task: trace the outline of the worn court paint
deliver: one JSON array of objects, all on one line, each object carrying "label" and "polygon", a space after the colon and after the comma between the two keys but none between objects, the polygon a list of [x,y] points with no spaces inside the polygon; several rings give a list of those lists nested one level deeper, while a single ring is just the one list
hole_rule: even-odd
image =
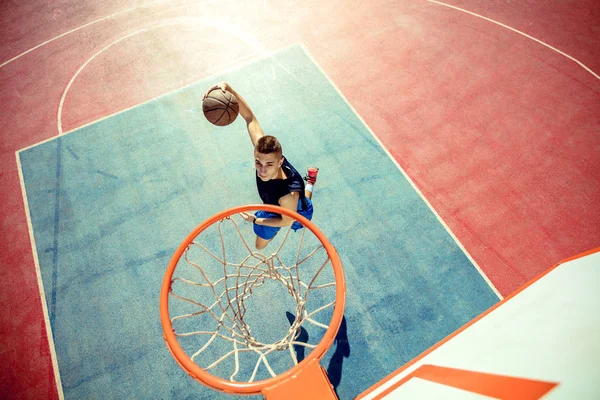
[{"label": "worn court paint", "polygon": [[[293,47],[266,60],[206,81],[63,136],[60,145],[60,171],[57,171],[57,141],[50,141],[22,152],[20,156],[41,273],[48,304],[54,294],[52,327],[65,398],[81,398],[100,393],[113,398],[183,398],[187,396],[214,398],[214,392],[199,386],[179,370],[163,344],[158,317],[158,294],[164,268],[176,246],[193,227],[210,215],[230,206],[260,201],[255,188],[251,146],[242,120],[226,128],[216,128],[207,123],[199,112],[200,99],[207,86],[225,78],[248,100],[266,132],[279,136],[286,156],[300,171],[313,164],[321,168],[314,198],[316,223],[337,247],[344,265],[348,287],[344,332],[323,361],[341,398],[351,398],[497,302],[496,296],[370,133],[300,47]],[[53,270],[57,284],[52,285]]]}]

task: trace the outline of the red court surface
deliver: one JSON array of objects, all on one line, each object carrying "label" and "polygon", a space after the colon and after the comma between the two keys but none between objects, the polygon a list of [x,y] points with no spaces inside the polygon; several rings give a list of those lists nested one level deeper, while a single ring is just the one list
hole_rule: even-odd
[{"label": "red court surface", "polygon": [[[1,354],[0,392],[12,398],[57,398],[57,393],[15,152],[239,64],[261,58],[285,46],[302,43],[422,193],[468,253],[502,295],[508,295],[541,272],[565,258],[600,245],[600,79],[572,60],[536,41],[476,16],[429,1],[413,1],[365,3],[360,1],[250,2],[181,1],[111,2],[34,1],[1,5],[0,60],[2,144],[1,148],[2,220]],[[598,31],[600,4],[594,1],[507,2],[466,0],[449,3],[519,30],[574,58],[598,75],[600,69]]]}]

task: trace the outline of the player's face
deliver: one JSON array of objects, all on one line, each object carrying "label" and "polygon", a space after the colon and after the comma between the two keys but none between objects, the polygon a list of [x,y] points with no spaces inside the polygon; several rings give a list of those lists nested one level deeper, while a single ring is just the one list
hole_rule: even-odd
[{"label": "player's face", "polygon": [[279,168],[281,167],[283,160],[282,156],[276,153],[265,154],[254,151],[255,161],[255,167],[259,178],[264,181],[268,181],[277,177],[279,172]]}]

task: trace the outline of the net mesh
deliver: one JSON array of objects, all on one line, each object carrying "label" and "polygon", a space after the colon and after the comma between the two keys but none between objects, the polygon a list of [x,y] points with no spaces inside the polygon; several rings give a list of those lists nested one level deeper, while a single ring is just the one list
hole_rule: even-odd
[{"label": "net mesh", "polygon": [[[279,242],[269,244],[274,251],[266,255],[252,249],[243,233],[237,216],[229,216],[217,222],[212,234],[217,237],[196,237],[187,247],[177,267],[179,274],[172,279],[169,307],[172,314],[171,323],[180,344],[186,338],[185,349],[190,359],[206,371],[229,380],[253,382],[266,372],[263,377],[273,377],[301,361],[305,352],[316,347],[315,339],[324,334],[335,303],[335,282],[330,258],[319,240],[309,240],[312,232],[306,228],[294,233],[289,227],[279,232]],[[278,306],[286,302],[282,297],[287,297],[287,305],[295,312],[289,312],[285,326],[269,323],[275,314],[280,314]],[[279,286],[279,292],[273,290],[273,283]],[[261,331],[263,335],[253,334],[253,329]],[[286,354],[284,361],[281,354]]]}]

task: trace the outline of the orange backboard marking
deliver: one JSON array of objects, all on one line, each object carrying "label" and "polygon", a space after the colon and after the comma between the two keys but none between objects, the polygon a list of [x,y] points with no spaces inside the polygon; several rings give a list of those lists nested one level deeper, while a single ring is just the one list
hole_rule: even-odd
[{"label": "orange backboard marking", "polygon": [[594,248],[585,252],[578,254],[561,261],[559,264],[559,265],[567,262],[593,254],[597,252],[600,252],[600,247],[595,247],[597,248]]},{"label": "orange backboard marking", "polygon": [[[410,374],[407,378],[417,377],[432,382],[499,399],[508,400],[538,400],[558,385],[557,383],[510,376],[501,375],[430,365],[424,364]],[[394,386],[400,386],[401,382]],[[390,392],[394,389],[390,387]]]},{"label": "orange backboard marking", "polygon": [[308,366],[298,372],[298,374],[274,386],[263,388],[261,392],[264,396],[266,400],[303,400],[307,399],[334,400],[338,399],[324,369],[320,364],[318,359],[311,362]]},{"label": "orange backboard marking", "polygon": [[[502,300],[463,326],[404,365],[381,380],[357,396],[356,400],[362,399],[376,390],[425,357],[449,341],[486,316],[539,280],[543,277],[562,264],[580,258],[599,252],[600,252],[600,246],[570,257],[558,263],[542,273]],[[411,378],[412,373],[395,384],[392,387],[397,387]],[[387,389],[384,393],[390,393]],[[381,398],[379,394],[376,399]]]}]

